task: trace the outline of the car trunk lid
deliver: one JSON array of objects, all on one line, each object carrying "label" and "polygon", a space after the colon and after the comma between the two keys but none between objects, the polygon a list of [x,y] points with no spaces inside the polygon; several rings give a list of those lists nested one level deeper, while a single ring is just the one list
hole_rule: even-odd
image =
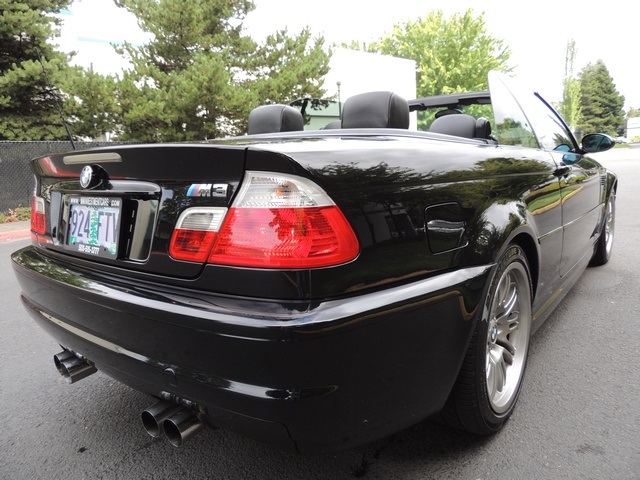
[{"label": "car trunk lid", "polygon": [[174,260],[168,253],[173,231],[181,212],[189,208],[227,208],[244,175],[245,147],[231,145],[217,146],[204,144],[190,145],[164,145],[124,146],[52,155],[35,159],[32,164],[36,177],[32,228],[40,245],[54,252],[66,255],[72,261],[97,265],[124,267],[129,270],[153,273],[167,273],[179,277],[195,277],[200,271],[203,264]]}]

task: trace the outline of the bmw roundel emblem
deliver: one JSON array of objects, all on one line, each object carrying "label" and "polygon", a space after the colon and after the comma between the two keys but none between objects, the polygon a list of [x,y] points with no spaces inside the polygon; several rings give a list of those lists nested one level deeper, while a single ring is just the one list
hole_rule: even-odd
[{"label": "bmw roundel emblem", "polygon": [[87,165],[82,170],[80,177],[80,183],[83,188],[87,188],[91,183],[93,175],[93,171],[92,167]]}]

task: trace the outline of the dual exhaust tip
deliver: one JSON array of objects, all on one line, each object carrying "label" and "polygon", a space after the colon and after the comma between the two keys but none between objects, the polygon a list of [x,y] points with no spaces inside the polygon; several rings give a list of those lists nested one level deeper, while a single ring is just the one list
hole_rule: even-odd
[{"label": "dual exhaust tip", "polygon": [[149,435],[155,438],[164,435],[171,444],[176,447],[182,446],[185,441],[204,429],[204,424],[192,410],[178,405],[172,402],[160,401],[142,412],[141,418],[145,429]]},{"label": "dual exhaust tip", "polygon": [[54,362],[58,371],[66,380],[70,384],[82,379],[96,372],[97,370],[95,366],[83,357],[69,350],[66,349],[54,356]]}]

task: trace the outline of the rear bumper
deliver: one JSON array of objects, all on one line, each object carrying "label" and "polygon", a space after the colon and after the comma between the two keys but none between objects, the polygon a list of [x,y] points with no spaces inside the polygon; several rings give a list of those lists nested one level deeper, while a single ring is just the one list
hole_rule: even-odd
[{"label": "rear bumper", "polygon": [[463,269],[383,291],[327,302],[290,304],[251,299],[235,299],[195,291],[168,289],[156,284],[129,285],[124,277],[108,277],[65,264],[30,246],[13,254],[13,264],[23,292],[21,297],[30,315],[62,345],[91,360],[101,371],[134,388],[158,397],[170,395],[196,402],[205,414],[208,423],[284,448],[305,452],[336,450],[378,439],[413,424],[440,410],[454,384],[493,266]]}]

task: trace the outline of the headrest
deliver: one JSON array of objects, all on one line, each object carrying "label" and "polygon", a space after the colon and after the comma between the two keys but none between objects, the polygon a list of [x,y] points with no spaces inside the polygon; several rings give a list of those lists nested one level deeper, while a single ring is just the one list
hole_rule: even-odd
[{"label": "headrest", "polygon": [[445,134],[467,138],[475,138],[476,120],[473,116],[465,114],[452,114],[439,117],[434,120],[429,128],[429,132]]},{"label": "headrest", "polygon": [[335,120],[322,127],[321,130],[340,129],[342,128],[342,122],[339,120]]},{"label": "headrest", "polygon": [[489,120],[483,117],[479,117],[476,121],[476,131],[475,138],[490,139],[492,131],[491,124]]},{"label": "headrest", "polygon": [[377,92],[370,92],[352,96],[345,101],[343,109],[342,128],[396,128],[407,129],[409,126],[409,107],[406,100],[393,92],[383,91]]},{"label": "headrest", "polygon": [[304,123],[302,115],[297,109],[285,105],[275,104],[257,107],[251,111],[248,120],[247,131],[249,135],[256,134],[295,131],[302,131],[304,128]]},{"label": "headrest", "polygon": [[429,128],[429,132],[439,133],[473,139],[482,139],[486,140],[491,138],[491,124],[486,118],[482,117],[475,119],[473,116],[465,114],[450,114],[435,119]]},{"label": "headrest", "polygon": [[454,114],[460,114],[464,112],[458,108],[447,108],[447,109],[439,111],[435,114],[435,118],[439,118],[442,116]]}]

